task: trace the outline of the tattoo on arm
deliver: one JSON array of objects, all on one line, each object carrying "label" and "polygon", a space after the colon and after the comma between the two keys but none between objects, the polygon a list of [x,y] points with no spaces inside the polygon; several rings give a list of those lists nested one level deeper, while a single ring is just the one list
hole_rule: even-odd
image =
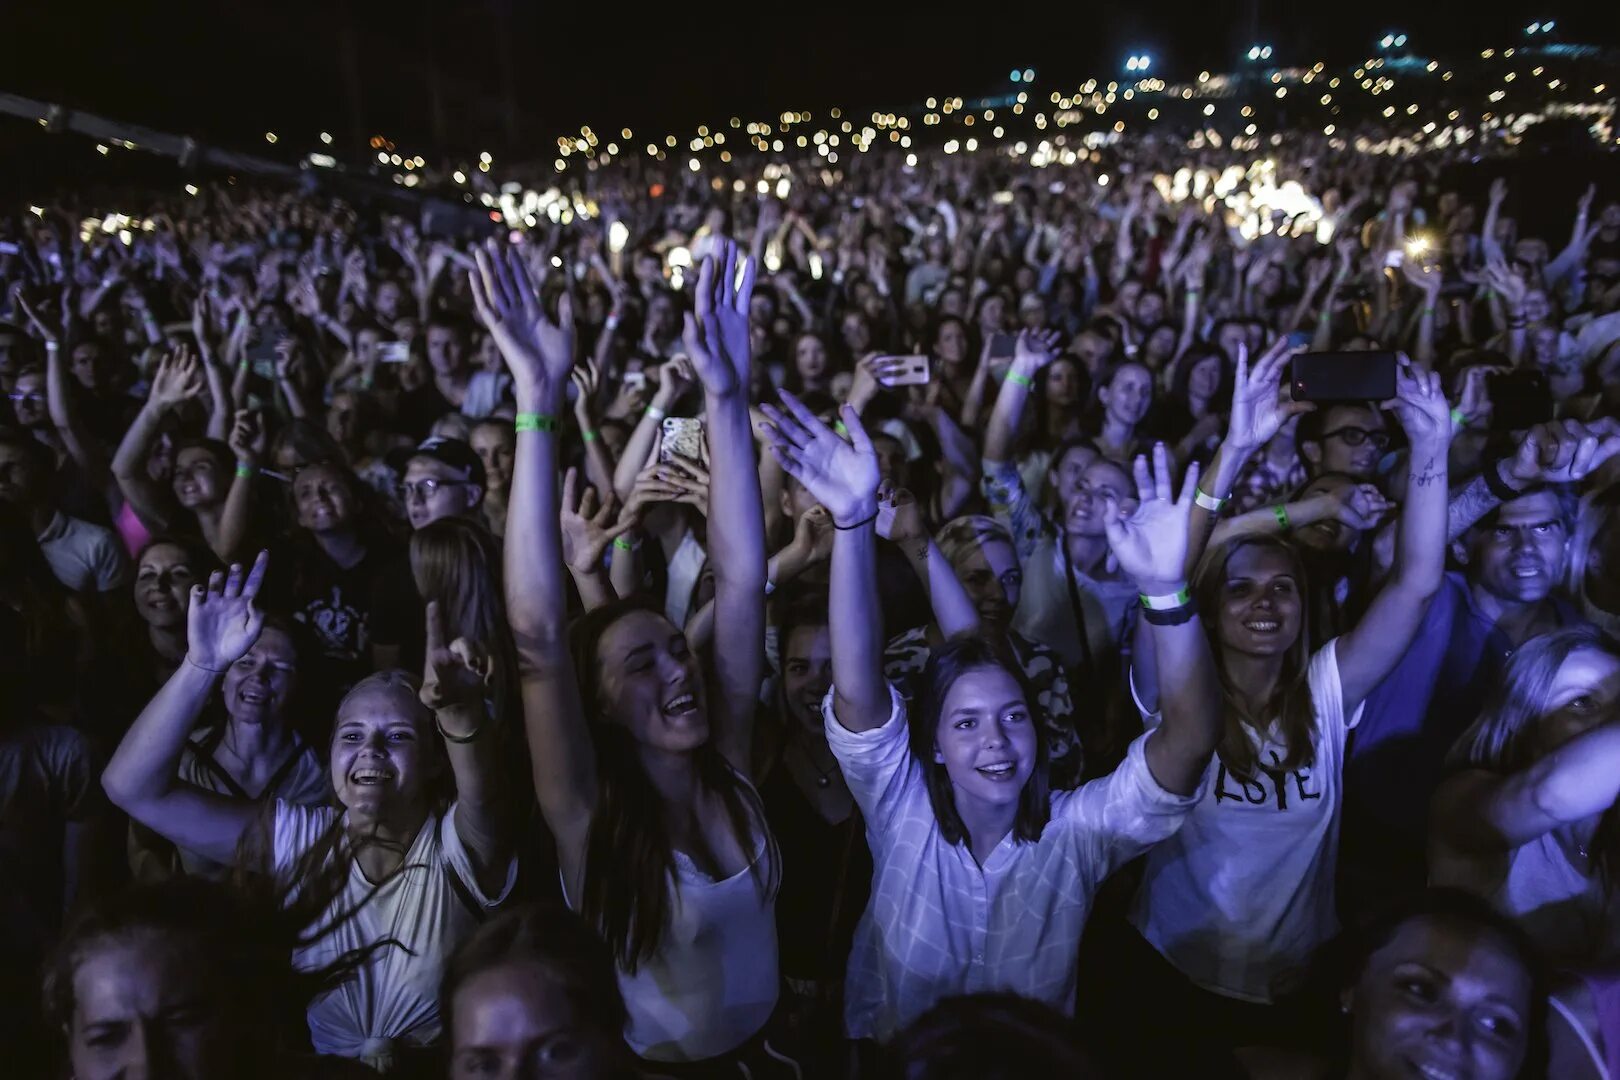
[{"label": "tattoo on arm", "polygon": [[1411,477],[1413,482],[1421,487],[1429,486],[1442,478],[1442,474],[1435,468],[1435,458],[1431,456],[1424,464],[1421,470]]}]

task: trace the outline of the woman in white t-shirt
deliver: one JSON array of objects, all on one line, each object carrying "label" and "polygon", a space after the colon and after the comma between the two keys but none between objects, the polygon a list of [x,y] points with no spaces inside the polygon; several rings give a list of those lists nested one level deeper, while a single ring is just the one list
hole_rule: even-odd
[{"label": "woman in white t-shirt", "polygon": [[703,386],[711,463],[708,543],[715,571],[713,677],[708,677],[682,631],[660,612],[631,599],[595,607],[569,635],[566,626],[565,551],[586,596],[612,592],[600,578],[603,553],[625,526],[607,528],[607,514],[593,514],[594,492],[576,494],[576,475],[569,472],[559,506],[557,424],[574,359],[570,300],[561,298],[556,324],[547,318],[537,291],[514,251],[479,251],[473,296],[514,377],[518,436],[507,520],[505,576],[507,611],[519,657],[520,689],[540,809],[556,841],[566,900],[603,934],[616,959],[627,1012],[626,1040],[640,1057],[680,1073],[768,1076],[778,1058],[765,1036],[779,993],[774,908],[778,856],[749,776],[751,732],[764,663],[766,565],[763,516],[747,402],[751,260],[738,288],[735,246],[727,240],[717,261],[705,261],[696,284],[696,319],[688,334],[692,364]]},{"label": "woman in white t-shirt", "polygon": [[834,685],[823,707],[827,738],[865,820],[875,865],[871,899],[857,931],[847,976],[845,1024],[851,1038],[887,1041],[944,996],[997,990],[1015,991],[1066,1012],[1073,1010],[1079,941],[1096,891],[1109,872],[1177,830],[1191,806],[1220,732],[1211,651],[1180,583],[1196,474],[1188,478],[1180,500],[1172,501],[1168,452],[1158,445],[1152,472],[1141,458],[1134,469],[1139,502],[1127,518],[1110,498],[1106,518],[1110,550],[1146,598],[1180,598],[1153,612],[1153,640],[1176,678],[1166,680],[1167,722],[1134,742],[1115,771],[1074,791],[1049,792],[1045,749],[1018,663],[996,639],[967,636],[935,650],[922,676],[918,704],[910,716],[903,698],[884,682],[875,547],[879,469],[875,451],[853,408],[842,412],[853,446],[785,393],[786,412],[766,406],[772,448],[783,465],[829,510],[836,527],[831,570],[830,615]]},{"label": "woman in white t-shirt", "polygon": [[[1406,501],[1399,525],[1398,557],[1391,575],[1356,628],[1308,655],[1303,566],[1294,547],[1272,536],[1240,536],[1205,554],[1193,584],[1218,661],[1225,732],[1198,805],[1180,833],[1150,852],[1130,920],[1166,964],[1145,950],[1140,962],[1122,964],[1136,984],[1130,1001],[1154,1004],[1145,1024],[1163,1024],[1163,1038],[1145,1039],[1144,1053],[1180,1052],[1180,1069],[1222,1048],[1268,1044],[1304,1035],[1302,1021],[1271,1005],[1299,988],[1311,953],[1335,934],[1334,876],[1344,745],[1365,697],[1394,666],[1410,644],[1443,574],[1447,506],[1446,465],[1452,423],[1438,377],[1401,365],[1393,408],[1411,443]],[[1275,397],[1283,353],[1258,365],[1251,400],[1266,403],[1261,418],[1242,406],[1250,385],[1242,374],[1225,456],[1234,457],[1229,444],[1263,443],[1253,429],[1281,423]],[[1148,725],[1157,724],[1154,661],[1162,679],[1168,665],[1150,649],[1137,649],[1132,680]]]},{"label": "woman in white t-shirt", "polygon": [[438,1038],[437,983],[444,958],[506,894],[515,878],[509,806],[499,781],[498,745],[481,706],[487,665],[478,646],[461,639],[446,647],[435,605],[428,612],[428,677],[422,686],[403,672],[381,672],[357,683],[338,707],[329,757],[336,806],[307,807],[275,800],[266,852],[255,851],[250,830],[262,814],[254,801],[205,790],[176,776],[192,717],[225,672],[255,644],[265,619],[254,603],[269,561],[262,552],[246,578],[239,564],[194,588],[188,613],[187,658],[131,727],[102,776],[109,797],[136,820],[177,845],[220,863],[242,862],[270,870],[290,904],[310,916],[293,960],[302,971],[329,969],[357,949],[365,956],[351,977],[314,999],[307,1013],[316,1052],[355,1058],[385,1069],[409,1049]]}]

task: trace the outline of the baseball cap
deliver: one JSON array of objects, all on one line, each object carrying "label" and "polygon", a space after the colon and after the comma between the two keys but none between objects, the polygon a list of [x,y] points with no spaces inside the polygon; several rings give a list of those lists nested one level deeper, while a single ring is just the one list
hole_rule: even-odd
[{"label": "baseball cap", "polygon": [[430,437],[413,448],[399,450],[389,455],[388,463],[402,476],[410,461],[417,458],[430,458],[466,474],[468,481],[481,487],[486,486],[486,474],[481,459],[469,444],[459,439]]}]

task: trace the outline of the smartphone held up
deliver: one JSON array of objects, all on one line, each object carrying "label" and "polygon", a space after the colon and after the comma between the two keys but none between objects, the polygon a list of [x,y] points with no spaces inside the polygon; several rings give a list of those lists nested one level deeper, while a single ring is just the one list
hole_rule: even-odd
[{"label": "smartphone held up", "polygon": [[1393,351],[1357,351],[1295,354],[1290,363],[1290,385],[1292,400],[1305,402],[1384,401],[1395,397],[1397,357]]}]

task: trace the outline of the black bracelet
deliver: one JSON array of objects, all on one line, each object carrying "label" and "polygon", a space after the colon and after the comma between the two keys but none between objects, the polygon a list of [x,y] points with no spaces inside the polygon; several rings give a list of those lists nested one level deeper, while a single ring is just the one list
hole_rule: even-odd
[{"label": "black bracelet", "polygon": [[840,525],[835,521],[833,522],[835,530],[842,531],[850,531],[858,529],[875,521],[879,515],[879,512],[875,511],[872,515],[860,521],[847,525]]},{"label": "black bracelet", "polygon": [[1171,609],[1160,609],[1142,608],[1142,616],[1151,626],[1175,626],[1182,625],[1190,621],[1198,615],[1196,602],[1190,600],[1185,604]]},{"label": "black bracelet", "polygon": [[1501,503],[1512,502],[1525,494],[1509,486],[1500,476],[1500,467],[1506,459],[1503,455],[1497,455],[1487,460],[1483,469],[1482,477],[1490,493]]}]

